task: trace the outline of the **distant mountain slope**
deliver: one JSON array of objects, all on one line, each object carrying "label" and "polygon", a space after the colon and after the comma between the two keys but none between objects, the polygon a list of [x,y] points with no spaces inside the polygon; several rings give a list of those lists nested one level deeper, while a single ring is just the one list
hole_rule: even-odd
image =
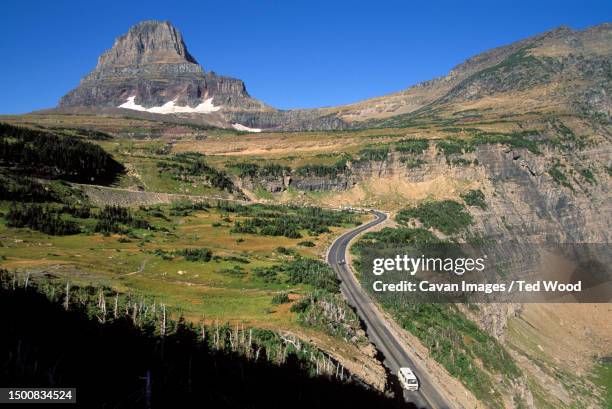
[{"label": "distant mountain slope", "polygon": [[589,112],[609,116],[611,107],[612,75],[611,57],[612,53],[612,24],[606,23],[581,31],[563,27],[476,55],[453,69],[446,76],[419,84],[400,92],[333,109],[342,120],[349,122],[379,120],[413,112],[428,106],[462,109],[461,104],[473,104],[477,101],[481,102],[479,108],[494,108],[509,109],[518,106],[529,109],[559,107],[577,112]]}]

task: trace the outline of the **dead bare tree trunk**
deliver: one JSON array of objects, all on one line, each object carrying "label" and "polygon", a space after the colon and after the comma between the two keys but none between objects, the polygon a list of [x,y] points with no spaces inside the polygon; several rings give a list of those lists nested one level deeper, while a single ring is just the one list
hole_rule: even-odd
[{"label": "dead bare tree trunk", "polygon": [[137,326],[138,324],[137,320],[138,316],[138,304],[136,303],[134,303],[133,307],[132,320],[134,325]]},{"label": "dead bare tree trunk", "polygon": [[114,319],[117,319],[118,317],[118,294],[117,292],[115,297],[114,304]]},{"label": "dead bare tree trunk", "polygon": [[151,379],[151,372],[147,370],[145,379],[146,383],[145,390],[145,404],[147,409],[150,409],[151,407],[152,384]]},{"label": "dead bare tree trunk", "polygon": [[165,304],[163,304],[161,305],[162,313],[161,334],[163,336],[165,336],[166,328],[166,311]]},{"label": "dead bare tree trunk", "polygon": [[215,347],[218,351],[219,347],[219,323],[217,319],[216,321],[216,334],[215,343]]},{"label": "dead bare tree trunk", "polygon": [[67,280],[66,287],[66,291],[64,305],[64,309],[67,311],[69,308],[69,304],[70,294],[69,296],[70,287],[69,283]]},{"label": "dead bare tree trunk", "polygon": [[104,295],[102,288],[101,289],[100,287],[99,292],[98,306],[101,311],[102,316],[98,318],[101,323],[105,323],[106,319],[106,303]]},{"label": "dead bare tree trunk", "polygon": [[229,339],[232,352],[234,349],[234,342],[232,338],[232,334],[231,329],[228,329],[229,333]]}]

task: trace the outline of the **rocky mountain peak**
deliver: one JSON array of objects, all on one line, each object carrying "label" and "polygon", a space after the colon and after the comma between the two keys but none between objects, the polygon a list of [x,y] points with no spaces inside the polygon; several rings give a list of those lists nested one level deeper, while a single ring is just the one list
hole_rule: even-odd
[{"label": "rocky mountain peak", "polygon": [[67,94],[60,100],[59,107],[115,107],[157,113],[188,113],[211,114],[217,112],[222,113],[226,111],[271,109],[260,102],[251,98],[241,80],[218,75],[213,72],[206,72],[188,51],[181,33],[170,23],[166,21],[147,20],[134,25],[124,34],[116,38],[113,46],[99,57],[97,67],[82,79],[78,87]]},{"label": "rocky mountain peak", "polygon": [[100,56],[98,63],[98,69],[107,66],[139,66],[145,64],[192,63],[197,65],[197,62],[188,52],[181,33],[168,21],[147,20],[132,26],[127,33],[117,38],[112,48]]}]

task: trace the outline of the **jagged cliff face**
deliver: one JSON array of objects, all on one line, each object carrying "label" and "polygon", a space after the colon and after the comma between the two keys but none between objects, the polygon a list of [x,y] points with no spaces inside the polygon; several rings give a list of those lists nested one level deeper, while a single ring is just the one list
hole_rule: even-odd
[{"label": "jagged cliff face", "polygon": [[[405,182],[415,193],[423,191],[422,186],[430,186],[430,190],[423,193],[424,197],[457,197],[461,190],[460,185],[483,189],[486,197],[487,209],[470,208],[476,222],[474,229],[487,237],[498,240],[513,239],[534,242],[548,242],[603,243],[610,242],[612,227],[609,216],[612,212],[609,201],[609,177],[606,170],[612,156],[609,143],[600,140],[600,144],[578,151],[564,154],[561,160],[558,152],[550,148],[537,155],[525,149],[513,149],[503,145],[495,144],[480,146],[472,153],[447,157],[431,150],[418,157],[425,163],[416,168],[405,165],[400,154],[393,153],[384,161],[359,161],[349,164],[345,171],[333,176],[299,175],[294,172],[275,177],[257,178],[245,178],[242,182],[243,187],[250,189],[260,186],[273,193],[282,192],[290,187],[305,191],[327,191],[339,193],[355,188],[369,181],[382,179],[381,183]],[[551,176],[555,168],[562,169],[570,183],[567,187]],[[441,192],[429,184],[442,184],[443,180],[452,181],[449,192]],[[421,200],[408,189],[403,192],[406,205]],[[587,180],[579,174],[581,169],[593,169],[594,181]],[[456,165],[451,162],[459,158],[468,160],[470,165]],[[363,203],[346,203],[359,205]]]},{"label": "jagged cliff face", "polygon": [[[85,106],[90,107],[119,107],[123,105],[127,108],[160,113],[188,113],[190,108],[203,115],[226,109],[262,110],[267,108],[264,104],[251,98],[241,80],[216,75],[212,72],[206,72],[188,52],[181,34],[169,22],[145,21],[134,26],[124,35],[117,38],[112,48],[100,56],[96,68],[82,80],[79,86],[61,99],[59,107]],[[171,102],[175,112],[164,112],[161,107]]]}]

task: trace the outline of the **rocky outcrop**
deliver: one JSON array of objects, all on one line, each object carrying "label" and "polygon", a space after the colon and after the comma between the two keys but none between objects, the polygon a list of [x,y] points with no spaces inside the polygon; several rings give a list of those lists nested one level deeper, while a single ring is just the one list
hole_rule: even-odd
[{"label": "rocky outcrop", "polygon": [[169,22],[151,21],[144,21],[130,28],[126,34],[117,38],[112,48],[100,56],[96,68],[82,80],[79,86],[60,99],[59,107],[88,106],[117,107],[127,102],[130,97],[134,97],[133,103],[145,109],[162,106],[172,100],[176,106],[196,107],[212,97],[212,106],[256,110],[272,109],[250,97],[243,82],[237,79],[217,75],[213,72],[206,72],[189,53],[181,34]]}]

